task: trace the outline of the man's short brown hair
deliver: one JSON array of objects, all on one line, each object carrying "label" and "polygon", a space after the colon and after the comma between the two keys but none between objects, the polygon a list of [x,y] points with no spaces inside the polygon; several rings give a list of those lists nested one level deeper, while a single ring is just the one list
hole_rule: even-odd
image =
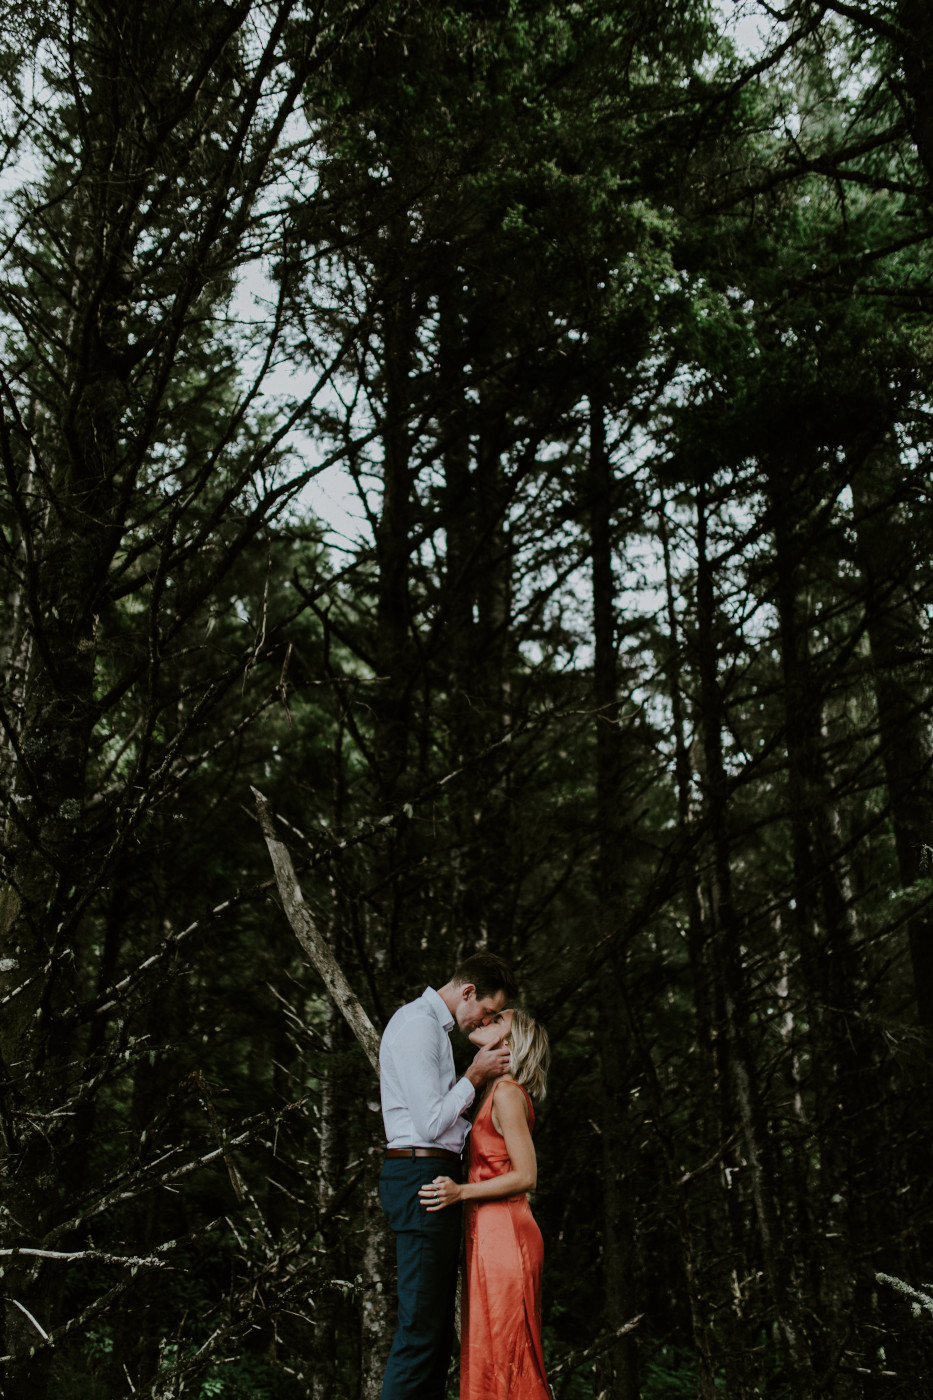
[{"label": "man's short brown hair", "polygon": [[507,1005],[518,997],[518,987],[515,977],[507,963],[496,954],[485,951],[477,951],[460,962],[451,979],[455,986],[474,985],[477,1000],[492,996],[501,991],[505,994]]}]

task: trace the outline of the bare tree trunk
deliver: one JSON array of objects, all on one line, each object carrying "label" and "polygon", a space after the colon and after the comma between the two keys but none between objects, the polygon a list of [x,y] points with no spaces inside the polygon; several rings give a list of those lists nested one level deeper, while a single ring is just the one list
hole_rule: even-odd
[{"label": "bare tree trunk", "polygon": [[409,587],[411,562],[412,478],[409,419],[412,404],[409,382],[417,321],[412,289],[404,269],[406,231],[403,225],[398,234],[396,266],[387,268],[383,302],[383,369],[385,384],[382,433],[383,459],[383,492],[375,544],[377,571],[377,635],[375,639],[380,686],[374,698],[375,735],[374,746],[383,800],[395,800],[406,767],[410,740],[410,712],[413,684]]},{"label": "bare tree trunk", "polygon": [[[829,1375],[851,1329],[855,1306],[854,1284],[859,1246],[860,1193],[853,1149],[846,1142],[847,1126],[862,1115],[874,1073],[873,1058],[858,1014],[860,973],[855,916],[842,857],[840,827],[824,755],[823,714],[823,678],[815,673],[811,660],[808,619],[802,614],[800,576],[804,545],[794,523],[800,498],[794,464],[771,463],[771,488],[784,701],[794,876],[794,907],[806,993],[811,1051],[820,1068],[816,1088],[819,1145],[818,1238],[813,1244],[820,1258],[818,1313],[821,1324],[820,1371]],[[835,1377],[833,1393],[847,1400],[859,1390],[856,1379],[840,1371]]]},{"label": "bare tree trunk", "polygon": [[511,727],[512,566],[507,522],[508,502],[502,463],[505,446],[506,417],[493,405],[480,404],[485,413],[477,444],[475,500],[477,525],[474,596],[477,621],[474,657],[474,686],[480,717],[479,746],[486,755],[476,775],[475,798],[478,820],[472,878],[480,892],[479,931],[483,944],[492,933],[496,948],[508,957],[511,953],[514,916],[514,892],[511,861],[512,827],[510,776],[511,754],[502,742]]},{"label": "bare tree trunk", "polygon": [[[12,442],[7,438],[3,453],[8,493],[18,496],[11,526],[11,556],[5,568],[6,592],[3,633],[0,639],[0,697],[2,721],[0,725],[0,800],[5,804],[16,793],[17,746],[22,735],[28,676],[31,664],[32,642],[27,599],[29,584],[30,556],[37,541],[43,537],[48,525],[48,503],[39,511],[32,503],[36,497],[36,460],[31,440],[26,450],[26,460],[20,472]],[[35,431],[35,408],[33,404],[26,426]],[[3,427],[3,413],[0,409],[0,432]]]},{"label": "bare tree trunk", "polygon": [[697,492],[697,646],[700,676],[700,697],[710,833],[713,854],[711,880],[713,937],[723,1012],[722,1028],[738,1122],[745,1151],[763,1271],[773,1305],[787,1365],[797,1396],[804,1400],[816,1395],[816,1382],[800,1305],[795,1295],[788,1251],[777,1206],[777,1182],[749,1036],[747,972],[743,961],[741,918],[733,897],[728,818],[730,786],[725,767],[722,744],[723,710],[715,635],[716,617],[714,571],[708,544],[708,500],[704,485]]},{"label": "bare tree trunk", "polygon": [[[97,718],[94,689],[101,587],[116,544],[111,528],[116,426],[127,387],[97,360],[79,362],[76,355],[69,368],[70,397],[63,417],[61,458],[41,466],[58,506],[41,541],[32,542],[41,563],[29,620],[31,643],[16,775],[6,834],[5,884],[0,892],[0,994],[10,997],[0,1029],[3,1081],[5,1212],[0,1238],[5,1245],[43,1238],[58,1205],[56,1161],[71,1128],[53,1115],[66,1099],[70,1045],[55,1017],[72,996],[73,946],[92,868],[82,827],[89,746]],[[49,1327],[54,1275],[15,1264],[7,1271],[3,1351],[16,1357],[4,1366],[9,1393],[43,1395],[49,1349],[36,1346],[37,1334]]]},{"label": "bare tree trunk", "polygon": [[[363,1116],[373,1135],[363,1148],[366,1164],[364,1175],[363,1218],[365,1241],[362,1263],[361,1351],[360,1400],[378,1400],[394,1327],[394,1311],[391,1304],[394,1263],[392,1244],[379,1199],[378,1180],[381,1163],[380,1140],[381,1126],[372,1121],[368,1113]],[[359,1042],[378,1077],[379,1036],[351,988],[301,896],[288,850],[275,836],[269,807],[259,791],[252,789],[285,910],[296,936],[324,981],[326,989]],[[378,1100],[378,1086],[372,1086],[373,1099]]]},{"label": "bare tree trunk", "polygon": [[[322,1071],[318,1123],[317,1206],[319,1210],[321,1243],[333,1265],[337,1265],[340,1228],[330,1209],[341,1169],[345,1162],[344,1144],[347,1114],[346,1109],[357,1086],[343,1084],[337,1054],[344,1023],[333,1000],[328,1003],[324,1040],[329,1054]],[[336,1392],[337,1334],[339,1318],[338,1296],[335,1289],[327,1289],[317,1298],[312,1320],[314,1359],[308,1400],[329,1400]]]},{"label": "bare tree trunk", "polygon": [[896,7],[897,27],[903,76],[903,84],[899,81],[900,95],[908,115],[911,132],[928,178],[933,180],[933,93],[931,89],[931,72],[933,68],[933,17],[925,0],[898,0]]},{"label": "bare tree trunk", "polygon": [[368,1176],[362,1219],[365,1240],[362,1265],[363,1283],[363,1301],[361,1343],[363,1365],[360,1380],[360,1400],[379,1400],[385,1368],[395,1329],[395,1259],[392,1239],[385,1222],[378,1191],[378,1163],[374,1163],[374,1168]]},{"label": "bare tree trunk", "polygon": [[[685,853],[681,861],[688,918],[688,944],[703,1082],[717,1086],[715,1098],[705,1098],[698,1112],[707,1124],[706,1140],[718,1143],[721,1181],[726,1182],[734,1162],[733,1114],[725,1069],[715,1051],[724,1043],[716,1038],[709,947],[708,919],[704,908],[698,855],[699,839],[691,803],[692,768],[687,741],[685,707],[679,655],[680,648],[665,500],[659,503],[659,532],[665,567],[665,598],[669,638],[668,679],[674,734],[679,841]],[[696,1264],[693,1229],[688,1218],[684,1184],[679,1182],[672,1152],[668,1149],[670,1182],[677,1204],[685,1278],[690,1298],[692,1330],[702,1400],[715,1400],[715,1374],[708,1313],[701,1296],[702,1284]],[[726,1371],[735,1400],[745,1400],[746,1392],[741,1367],[736,1375],[732,1356],[741,1354],[747,1341],[741,1318],[735,1321],[727,1279],[721,1326],[728,1336]],[[730,1209],[732,1198],[727,1190],[725,1203],[727,1218],[725,1232],[731,1244],[717,1252],[736,1260],[740,1257],[738,1223]],[[659,1110],[657,1120],[664,1121]]]},{"label": "bare tree trunk", "polygon": [[[596,752],[597,896],[600,928],[611,935],[623,925],[623,857],[626,829],[621,751],[619,682],[615,636],[615,596],[612,542],[613,479],[606,445],[603,404],[595,394],[590,399],[589,485],[594,647],[594,700]],[[630,1103],[631,1073],[636,1060],[629,1035],[623,1036],[617,1010],[625,999],[615,959],[608,960],[600,982],[599,1046],[601,1067],[602,1120],[603,1262],[606,1325],[615,1335],[638,1310],[633,1286],[635,1249],[633,1219],[625,1197],[631,1151],[631,1129],[625,1120]],[[606,1400],[639,1400],[637,1345],[634,1334],[616,1335],[601,1361],[599,1387]]]},{"label": "bare tree trunk", "polygon": [[[452,934],[456,946],[484,946],[492,929],[497,948],[508,953],[512,911],[509,865],[511,818],[507,753],[495,747],[508,730],[510,705],[511,567],[506,518],[509,504],[501,467],[508,423],[500,405],[488,391],[480,391],[479,403],[471,408],[466,396],[463,338],[456,298],[448,284],[440,298],[440,348],[443,379],[446,555],[441,613],[443,624],[436,639],[447,686],[452,766],[464,770],[452,810],[455,881]],[[489,335],[472,325],[470,334]]]},{"label": "bare tree trunk", "polygon": [[[933,735],[929,719],[930,691],[918,672],[917,659],[923,653],[926,626],[913,590],[916,573],[913,536],[897,497],[897,484],[903,477],[893,444],[886,444],[853,475],[852,485],[859,557],[864,582],[866,614],[872,661],[872,674],[879,721],[881,755],[886,776],[901,884],[908,889],[929,872],[933,847]],[[908,922],[908,937],[919,1023],[933,1031],[933,910],[928,906],[912,915]]]},{"label": "bare tree trunk", "polygon": [[[475,517],[475,482],[472,470],[471,424],[464,392],[464,351],[457,296],[454,287],[457,269],[451,268],[439,295],[439,357],[442,382],[444,490],[443,516],[445,540],[441,634],[437,643],[446,696],[449,736],[449,762],[452,770],[468,766],[481,744],[478,729],[473,670],[475,658],[474,582],[477,523]],[[481,920],[473,857],[477,819],[476,774],[469,768],[450,805],[451,843],[450,941],[457,953],[464,952],[467,943],[481,947]]]}]

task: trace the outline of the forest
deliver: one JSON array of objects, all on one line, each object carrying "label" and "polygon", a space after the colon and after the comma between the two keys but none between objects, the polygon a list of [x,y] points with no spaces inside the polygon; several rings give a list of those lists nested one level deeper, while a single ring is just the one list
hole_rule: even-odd
[{"label": "forest", "polygon": [[[384,1143],[376,1075],[332,982],[335,968],[375,1029],[477,947],[506,957],[554,1052],[536,1129],[546,1352],[555,1400],[922,1400],[933,1369],[933,8],[919,0],[6,0],[0,20],[0,1242],[0,1393],[9,1400],[377,1400],[394,1322],[394,1250],[376,1193]],[[304,936],[277,880],[269,850],[294,864]]]}]

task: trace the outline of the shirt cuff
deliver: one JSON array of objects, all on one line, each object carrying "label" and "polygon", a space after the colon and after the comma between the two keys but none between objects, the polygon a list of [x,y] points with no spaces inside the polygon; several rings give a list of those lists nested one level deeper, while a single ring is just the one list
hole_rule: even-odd
[{"label": "shirt cuff", "polygon": [[467,1110],[473,1103],[475,1096],[475,1090],[470,1080],[464,1076],[455,1083],[454,1088],[454,1092],[458,1091],[463,1101],[460,1111],[461,1114]]}]

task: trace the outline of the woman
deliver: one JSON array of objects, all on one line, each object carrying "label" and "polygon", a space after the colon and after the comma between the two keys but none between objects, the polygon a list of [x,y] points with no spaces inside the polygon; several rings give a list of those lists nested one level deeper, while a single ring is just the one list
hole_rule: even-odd
[{"label": "woman", "polygon": [[469,1180],[462,1185],[440,1175],[419,1191],[427,1210],[440,1210],[459,1201],[465,1205],[465,1285],[462,1296],[460,1400],[550,1400],[541,1342],[541,1280],[544,1245],[525,1193],[535,1188],[537,1176],[532,1134],[534,1113],[529,1089],[539,1100],[544,1097],[550,1053],[546,1033],[526,1012],[506,1010],[469,1036],[478,1047],[506,1043],[511,1049],[511,1072],[488,1085],[478,1105],[469,1139]]}]

